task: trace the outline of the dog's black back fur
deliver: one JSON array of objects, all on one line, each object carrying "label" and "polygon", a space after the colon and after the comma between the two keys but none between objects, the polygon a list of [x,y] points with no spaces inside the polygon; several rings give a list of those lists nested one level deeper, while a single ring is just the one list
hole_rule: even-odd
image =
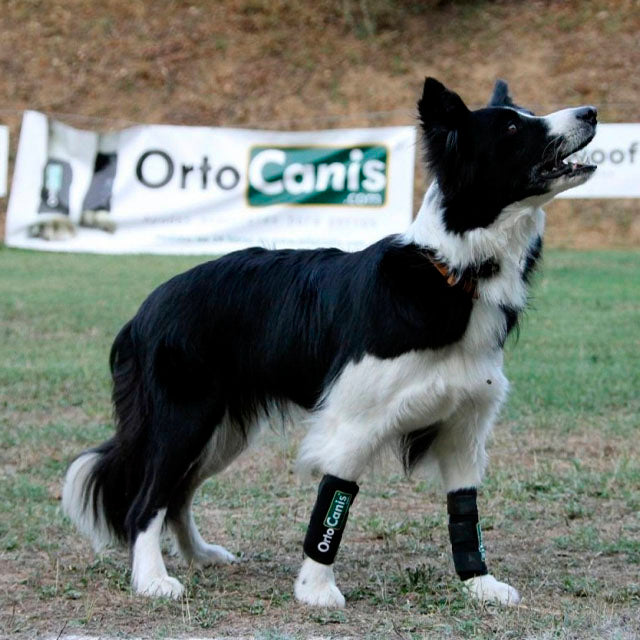
[{"label": "dog's black back fur", "polygon": [[461,289],[448,286],[424,251],[413,245],[399,245],[391,236],[358,253],[346,253],[331,248],[307,251],[248,249],[199,266],[170,280],[151,294],[131,323],[132,335],[154,378],[169,400],[180,405],[204,394],[224,397],[224,409],[239,425],[254,417],[257,409],[267,409],[271,400],[291,401],[312,410],[329,381],[350,361],[358,361],[365,353],[388,359],[414,349],[436,349],[458,340],[465,330],[471,308],[471,297]]}]

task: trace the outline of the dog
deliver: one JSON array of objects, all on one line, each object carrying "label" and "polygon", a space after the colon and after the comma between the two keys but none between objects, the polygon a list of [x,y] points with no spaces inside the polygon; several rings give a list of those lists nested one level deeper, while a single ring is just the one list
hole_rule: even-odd
[{"label": "dog", "polygon": [[199,566],[232,562],[237,558],[222,547],[204,542],[190,513],[194,492],[206,478],[226,468],[248,445],[261,423],[294,409],[308,426],[298,457],[304,471],[325,474],[305,541],[306,556],[293,589],[298,600],[313,606],[342,607],[346,603],[334,579],[333,558],[362,472],[381,449],[394,447],[407,473],[432,463],[439,472],[447,497],[454,566],[472,598],[515,605],[520,599],[517,590],[487,572],[475,496],[486,466],[485,442],[509,387],[503,372],[503,345],[525,307],[531,276],[541,256],[545,215],[540,207],[560,192],[586,182],[596,167],[566,160],[594,138],[598,113],[593,106],[565,109],[540,118],[513,103],[506,83],[498,80],[488,107],[470,111],[459,96],[434,79],[427,78],[417,107],[427,166],[433,179],[415,220],[404,233],[386,237],[361,251],[245,249],[198,266],[157,287],[118,333],[110,353],[116,432],[110,440],[77,456],[68,469],[63,490],[63,510],[98,550],[114,540],[130,545],[133,591],[148,596],[180,598],[184,587],[166,572],[161,550],[161,533],[165,525],[171,531],[185,560]]}]

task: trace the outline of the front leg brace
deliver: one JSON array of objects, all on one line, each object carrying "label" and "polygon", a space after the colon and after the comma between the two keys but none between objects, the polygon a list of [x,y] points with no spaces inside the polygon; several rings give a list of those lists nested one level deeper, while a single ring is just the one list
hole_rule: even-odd
[{"label": "front leg brace", "polygon": [[317,562],[326,565],[333,564],[338,550],[348,515],[349,509],[359,491],[359,487],[355,482],[347,481],[331,475],[325,475],[320,483],[316,502],[312,512],[303,547],[306,555]]},{"label": "front leg brace", "polygon": [[453,555],[453,559],[456,572],[463,581],[473,577],[487,575],[488,571],[485,562],[485,551],[482,540],[482,534],[479,523],[476,499],[478,494],[476,488],[467,488],[447,493],[447,508],[449,516],[449,532]]}]

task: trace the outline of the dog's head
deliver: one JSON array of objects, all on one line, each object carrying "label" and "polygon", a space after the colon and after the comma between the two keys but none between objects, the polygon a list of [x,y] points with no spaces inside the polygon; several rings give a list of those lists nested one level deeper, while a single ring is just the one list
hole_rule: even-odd
[{"label": "dog's head", "polygon": [[418,109],[424,137],[427,163],[441,191],[445,225],[449,231],[460,233],[477,228],[491,226],[505,209],[514,210],[542,205],[560,192],[584,183],[595,171],[595,166],[563,161],[588,144],[594,138],[598,114],[594,107],[588,106],[562,110],[539,118],[513,103],[506,82],[498,81],[488,107],[473,111],[469,110],[460,97],[433,78],[426,78]]}]

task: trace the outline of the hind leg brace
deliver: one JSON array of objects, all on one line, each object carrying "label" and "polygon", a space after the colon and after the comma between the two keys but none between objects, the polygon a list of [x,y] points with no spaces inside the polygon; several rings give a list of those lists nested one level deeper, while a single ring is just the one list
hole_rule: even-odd
[{"label": "hind leg brace", "polygon": [[329,607],[344,607],[345,601],[335,583],[332,565],[335,559],[346,523],[350,507],[360,489],[355,482],[347,481],[331,475],[325,475],[319,485],[317,498],[310,520],[303,546],[306,557],[295,585],[295,594],[297,599],[310,605]]}]

